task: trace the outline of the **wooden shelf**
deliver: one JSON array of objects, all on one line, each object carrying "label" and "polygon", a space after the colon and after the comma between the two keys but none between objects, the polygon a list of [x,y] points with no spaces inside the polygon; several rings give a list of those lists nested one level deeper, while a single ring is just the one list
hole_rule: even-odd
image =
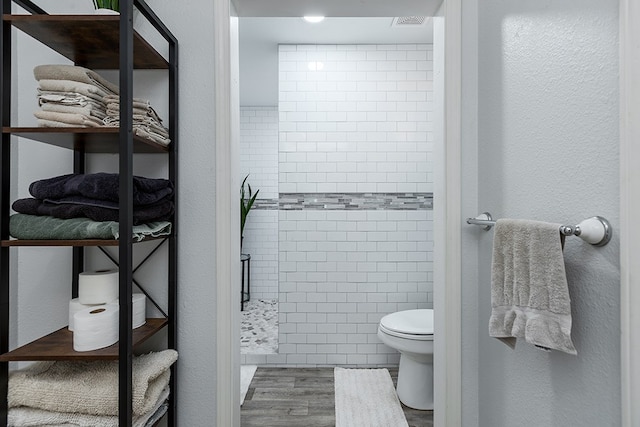
[{"label": "wooden shelf", "polygon": [[[119,153],[119,128],[115,127],[81,128],[57,128],[35,127],[3,127],[2,132],[7,133],[32,140],[64,148],[75,150],[83,150],[87,153]],[[135,153],[165,153],[169,151],[169,147],[158,144],[150,140],[138,137],[134,135],[133,139],[134,143],[133,149]]]},{"label": "wooden shelf", "polygon": [[[92,69],[119,69],[119,16],[99,15],[11,15],[5,14],[2,20],[9,21],[14,26],[72,61],[77,65]],[[134,52],[134,69],[168,69],[168,62],[147,42],[134,30],[133,48]]]},{"label": "wooden shelf", "polygon": [[[0,240],[0,247],[40,247],[44,246],[51,247],[77,247],[100,246],[119,246],[119,240],[107,239],[92,239],[70,240],[42,240],[13,239],[9,240]],[[147,237],[140,241],[134,240],[133,243],[140,243],[155,240],[165,239],[172,236],[167,236],[151,237]]]},{"label": "wooden shelf", "polygon": [[[73,333],[66,327],[61,329],[32,342],[7,353],[0,355],[0,362],[19,361],[73,360],[118,360],[118,345],[117,343],[109,347],[93,351],[85,352],[77,352],[73,350]],[[159,331],[168,324],[168,320],[164,318],[148,318],[146,324],[138,328],[133,330],[133,346],[140,344]]]},{"label": "wooden shelf", "polygon": [[118,246],[119,242],[118,240],[105,240],[95,239],[73,240],[32,240],[17,239],[13,240],[4,240],[0,241],[0,247],[25,247],[32,246],[30,247],[41,246],[67,246],[71,247],[90,246]]},{"label": "wooden shelf", "polygon": [[[168,179],[175,184],[178,168],[176,152],[178,121],[178,41],[144,0],[137,0],[134,9],[146,20],[138,33],[130,20],[125,20],[122,15],[49,15],[38,5],[29,1],[6,0],[4,10],[9,13],[15,4],[21,10],[18,15],[0,14],[4,35],[17,31],[31,37],[42,45],[61,55],[59,62],[68,62],[97,71],[109,70],[118,77],[123,91],[136,83],[129,78],[134,70],[157,70],[166,81],[169,102],[167,123],[175,140],[168,147],[135,135],[122,140],[120,127],[62,128],[11,126],[11,120],[5,120],[1,127],[3,139],[7,143],[10,135],[19,137],[10,139],[22,147],[44,149],[40,144],[63,148],[73,155],[73,172],[85,172],[85,162],[105,160],[95,154],[105,153],[119,161],[121,174],[128,178],[133,173],[129,166],[142,157],[168,167]],[[119,365],[118,381],[121,386],[118,392],[119,425],[130,425],[129,416],[133,403],[130,399],[132,387],[127,369],[131,369],[130,350],[141,352],[149,345],[175,348],[176,333],[177,250],[175,232],[168,236],[144,238],[141,242],[168,240],[167,254],[160,254],[162,266],[166,266],[168,307],[169,318],[147,318],[146,324],[129,332],[126,324],[118,334],[121,341],[106,348],[85,352],[76,352],[73,348],[73,333],[65,327],[12,350],[6,340],[1,340],[0,363],[27,361],[62,361],[79,362],[108,360]],[[122,257],[133,256],[131,243],[139,243],[125,238],[117,240],[105,235],[108,239],[40,240],[27,240],[11,238],[5,231],[4,240],[0,239],[0,246],[6,254],[7,247],[78,247],[74,252],[71,263],[74,274],[84,266],[85,247],[120,247]],[[11,329],[12,319],[9,315],[8,292],[15,285],[10,274],[2,274],[0,298],[5,303],[0,310],[0,335]],[[3,225],[11,216],[9,192],[12,159],[7,158],[3,161],[1,177],[2,189]],[[9,89],[18,83],[11,68],[5,66],[0,75],[0,85],[3,89],[5,111],[7,118],[15,103]],[[6,371],[0,375],[0,405],[0,427],[7,426],[7,404],[8,376]],[[167,412],[154,425],[175,426],[175,400],[172,389]],[[0,269],[3,273],[11,270],[9,256],[0,258]],[[8,42],[4,49],[5,56],[21,56]],[[143,36],[148,28],[156,30],[150,44]],[[132,156],[132,153],[155,153],[163,156]],[[133,268],[123,261],[122,267],[129,267],[129,274],[133,274]],[[167,343],[156,343],[157,338],[166,338]],[[157,248],[152,249],[143,262],[153,254]],[[43,330],[50,331],[54,328],[50,325]],[[111,255],[103,249],[106,256],[113,259]],[[126,149],[121,149],[121,144],[127,144]]]}]

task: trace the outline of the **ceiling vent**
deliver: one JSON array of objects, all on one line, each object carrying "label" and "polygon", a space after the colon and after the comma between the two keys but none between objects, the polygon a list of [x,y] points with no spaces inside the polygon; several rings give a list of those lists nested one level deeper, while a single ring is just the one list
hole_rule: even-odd
[{"label": "ceiling vent", "polygon": [[426,16],[408,16],[406,17],[397,17],[393,19],[392,27],[403,26],[419,26],[424,24],[426,20]]}]

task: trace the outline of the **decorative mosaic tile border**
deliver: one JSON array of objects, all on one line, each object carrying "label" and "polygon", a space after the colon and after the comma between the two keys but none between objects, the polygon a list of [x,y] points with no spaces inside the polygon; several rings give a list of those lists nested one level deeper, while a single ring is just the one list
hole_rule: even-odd
[{"label": "decorative mosaic tile border", "polygon": [[279,199],[258,199],[260,198],[256,199],[251,209],[266,210],[278,210],[279,206]]},{"label": "decorative mosaic tile border", "polygon": [[277,209],[282,210],[433,210],[433,193],[280,193],[279,199],[257,199],[254,205],[255,209],[273,210]]}]

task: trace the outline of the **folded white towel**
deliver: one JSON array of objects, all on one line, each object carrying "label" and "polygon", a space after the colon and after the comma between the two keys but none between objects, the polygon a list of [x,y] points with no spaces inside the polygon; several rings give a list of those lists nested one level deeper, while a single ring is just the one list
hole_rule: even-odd
[{"label": "folded white towel", "polygon": [[68,93],[68,92],[81,94],[101,100],[108,94],[104,90],[94,85],[70,80],[55,80],[45,79],[39,81],[38,89],[45,92],[63,92]]},{"label": "folded white towel", "polygon": [[[138,98],[133,98],[132,103],[134,115],[141,115],[155,119],[161,125],[162,120],[151,106],[149,100]],[[119,96],[108,95],[103,98],[107,106],[107,114],[114,117],[119,117],[119,105],[120,101]]]},{"label": "folded white towel", "polygon": [[[153,118],[141,115],[135,115],[134,113],[133,117],[133,125],[141,125],[148,126],[154,128],[156,132],[161,133],[165,133],[168,137],[168,130],[163,126],[153,119]],[[115,116],[107,114],[107,116],[104,120],[104,124],[111,126],[119,126],[119,116]]]},{"label": "folded white towel", "polygon": [[[137,115],[133,115],[133,133],[139,137],[151,140],[162,145],[167,146],[171,143],[168,130],[151,118]],[[107,126],[114,127],[119,127],[119,117],[108,116],[103,119],[103,123]]]},{"label": "folded white towel", "polygon": [[[57,361],[55,362],[38,362],[24,369],[11,372],[9,381],[8,404],[10,408],[25,406],[56,412],[80,413],[94,415],[118,415],[118,363],[114,361],[94,361],[90,362],[74,361]],[[177,352],[173,349],[138,356],[133,359],[132,403],[133,407],[133,414],[139,416],[150,412],[159,400],[162,392],[168,386],[170,374],[169,368],[177,359]]]},{"label": "folded white towel", "polygon": [[37,97],[40,106],[46,103],[57,103],[63,105],[73,105],[84,106],[91,105],[95,107],[100,108],[106,111],[106,107],[98,95],[92,97],[72,92],[40,91],[39,89]]},{"label": "folded white towel", "polygon": [[34,77],[39,81],[44,79],[63,80],[70,80],[90,84],[99,87],[106,92],[110,94],[119,94],[118,86],[104,78],[97,73],[89,69],[83,67],[63,64],[45,64],[34,67]]},{"label": "folded white towel", "polygon": [[527,342],[546,349],[553,349],[576,355],[576,351],[571,339],[571,307],[559,229],[560,225],[536,221],[501,219],[496,222],[493,246],[491,297],[492,311],[489,327],[490,336],[498,338],[514,348],[517,337],[524,337]]},{"label": "folded white towel", "polygon": [[42,111],[62,113],[73,114],[78,114],[86,116],[90,116],[99,120],[102,121],[106,116],[104,109],[96,108],[93,104],[89,104],[84,106],[67,105],[56,103],[45,103],[41,105]]},{"label": "folded white towel", "polygon": [[[157,114],[151,107],[147,108],[141,108],[134,106],[133,109],[133,115],[138,116],[145,117],[154,120],[159,124],[163,123]],[[118,118],[120,114],[119,103],[116,107],[114,103],[106,103],[106,111],[107,115]]]},{"label": "folded white towel", "polygon": [[34,114],[36,118],[51,122],[58,122],[66,124],[87,127],[97,127],[104,126],[103,122],[100,119],[86,115],[69,113],[46,111],[36,111]]},{"label": "folded white towel", "polygon": [[[139,98],[132,98],[133,106],[137,108],[141,108],[145,109],[150,107],[150,101],[145,99]],[[106,103],[110,103],[119,104],[121,98],[117,95],[107,95],[104,99]]]},{"label": "folded white towel", "polygon": [[[113,103],[109,103],[107,104],[106,105],[106,111],[109,116],[118,117],[119,117],[120,111],[119,112],[119,107],[115,108]],[[133,109],[133,115],[147,116],[148,110],[142,108],[138,108],[134,106]]]},{"label": "folded white towel", "polygon": [[[35,408],[23,407],[10,408],[8,414],[8,423],[9,427],[30,427],[53,426],[94,427],[118,427],[118,416],[98,415],[93,415],[77,413],[73,413],[53,412]],[[166,387],[160,395],[158,400],[150,411],[142,415],[133,417],[133,427],[145,427],[162,407],[169,396],[169,387]]]},{"label": "folded white towel", "polygon": [[142,127],[137,127],[137,126],[133,128],[133,133],[138,136],[142,138],[151,140],[155,142],[164,146],[168,146],[172,141],[167,137],[162,136],[157,134],[150,130],[146,129]]}]

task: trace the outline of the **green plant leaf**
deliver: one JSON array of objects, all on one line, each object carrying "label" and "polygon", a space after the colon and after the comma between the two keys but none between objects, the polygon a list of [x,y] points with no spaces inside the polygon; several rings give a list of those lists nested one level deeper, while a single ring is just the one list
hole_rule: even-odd
[{"label": "green plant leaf", "polygon": [[[246,223],[247,217],[257,197],[260,190],[256,190],[255,194],[254,194],[250,185],[247,181],[249,174],[247,174],[243,180],[241,185],[240,192],[240,224],[241,238],[243,237],[243,233],[244,227]],[[244,186],[246,185],[248,192],[248,196]]]}]

